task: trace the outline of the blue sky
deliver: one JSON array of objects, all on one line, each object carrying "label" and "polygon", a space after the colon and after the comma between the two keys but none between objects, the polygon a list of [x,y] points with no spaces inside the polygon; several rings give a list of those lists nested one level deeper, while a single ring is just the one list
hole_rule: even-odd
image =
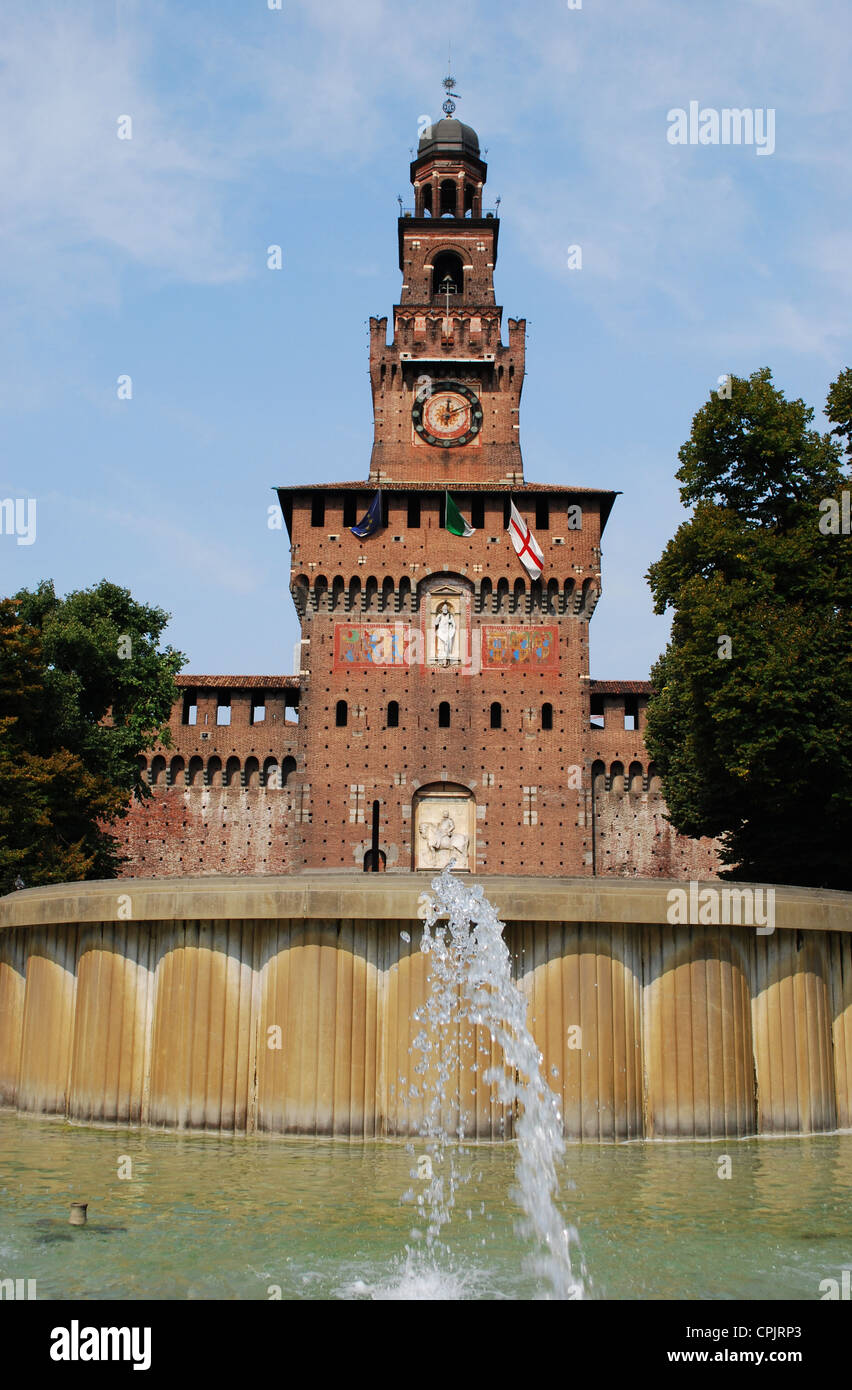
[{"label": "blue sky", "polygon": [[[725,371],[743,375],[769,364],[779,387],[822,410],[828,385],[852,359],[852,150],[849,121],[852,23],[847,0],[722,0],[710,6],[675,0],[536,0],[524,6],[501,0],[284,0],[276,11],[264,0],[64,0],[5,0],[0,45],[0,300],[0,496],[37,498],[38,539],[30,546],[0,535],[3,593],[51,576],[62,593],[108,577],[173,614],[167,637],[200,673],[290,672],[298,629],[289,593],[286,533],[267,528],[273,484],[367,476],[371,437],[367,319],[397,301],[396,216],[421,115],[439,118],[449,38],[460,99],[458,115],[477,129],[489,166],[487,203],[502,195],[497,302],[528,321],[528,370],[520,413],[526,478],[621,490],[604,538],[604,594],[591,625],[593,676],[642,678],[666,641],[668,621],[653,615],[644,574],[683,517],[673,475],[694,414]],[[671,146],[666,113],[695,99],[704,107],[775,109],[775,153],[760,157],[753,146]],[[282,245],[283,270],[267,270],[267,245]],[[133,400],[116,398],[121,374],[132,376]],[[133,140],[116,138],[121,115],[132,116]],[[582,270],[568,268],[568,246],[582,246]]]}]

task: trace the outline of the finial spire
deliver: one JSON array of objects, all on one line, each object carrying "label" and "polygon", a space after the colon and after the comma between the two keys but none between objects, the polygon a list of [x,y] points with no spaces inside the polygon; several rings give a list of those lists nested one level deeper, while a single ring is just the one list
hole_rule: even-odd
[{"label": "finial spire", "polygon": [[451,117],[456,108],[456,100],[461,99],[459,94],[453,91],[457,82],[453,76],[449,75],[442,80],[442,84],[448,95],[442,104],[442,108],[447,118]]}]

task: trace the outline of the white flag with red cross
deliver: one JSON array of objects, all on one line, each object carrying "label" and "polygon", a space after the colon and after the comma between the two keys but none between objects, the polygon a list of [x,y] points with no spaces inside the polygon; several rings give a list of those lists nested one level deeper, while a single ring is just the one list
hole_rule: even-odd
[{"label": "white flag with red cross", "polygon": [[533,535],[529,526],[521,516],[513,502],[511,502],[510,518],[507,529],[517,554],[532,579],[537,579],[541,576],[543,568],[543,553]]}]

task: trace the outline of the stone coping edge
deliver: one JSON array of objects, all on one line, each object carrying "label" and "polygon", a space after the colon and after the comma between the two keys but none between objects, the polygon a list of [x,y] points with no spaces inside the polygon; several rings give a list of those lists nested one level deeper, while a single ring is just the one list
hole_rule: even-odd
[{"label": "stone coping edge", "polygon": [[[434,871],[388,875],[308,873],[278,876],[228,876],[90,881],[25,889],[0,897],[0,929],[81,923],[303,919],[344,920],[416,920],[421,893],[429,893]],[[543,878],[525,876],[465,875],[469,882],[479,884],[505,922],[596,922],[639,925],[666,924],[670,889],[689,889],[689,880],[630,880],[585,877]],[[852,892],[774,885],[701,881],[697,889],[775,889],[775,927],[782,930],[852,931]]]}]

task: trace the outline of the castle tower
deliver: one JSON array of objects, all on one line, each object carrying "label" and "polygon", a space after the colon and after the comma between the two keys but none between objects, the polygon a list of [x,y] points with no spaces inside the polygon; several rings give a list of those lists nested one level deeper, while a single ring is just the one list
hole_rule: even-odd
[{"label": "castle tower", "polygon": [[[425,129],[410,170],[415,202],[397,219],[401,289],[389,342],[386,317],[370,320],[370,367],[375,436],[367,481],[304,483],[278,490],[292,545],[291,591],[302,623],[300,725],[302,765],[293,779],[294,853],[304,869],[435,870],[454,857],[457,868],[480,872],[558,875],[593,873],[588,624],[600,591],[600,537],[613,502],[612,491],[524,482],[519,413],[524,374],[525,320],[509,320],[506,344],[494,288],[499,228],[498,212],[483,205],[487,169],[474,131],[454,118]],[[507,532],[513,504],[541,551],[541,567],[522,563]]]}]

